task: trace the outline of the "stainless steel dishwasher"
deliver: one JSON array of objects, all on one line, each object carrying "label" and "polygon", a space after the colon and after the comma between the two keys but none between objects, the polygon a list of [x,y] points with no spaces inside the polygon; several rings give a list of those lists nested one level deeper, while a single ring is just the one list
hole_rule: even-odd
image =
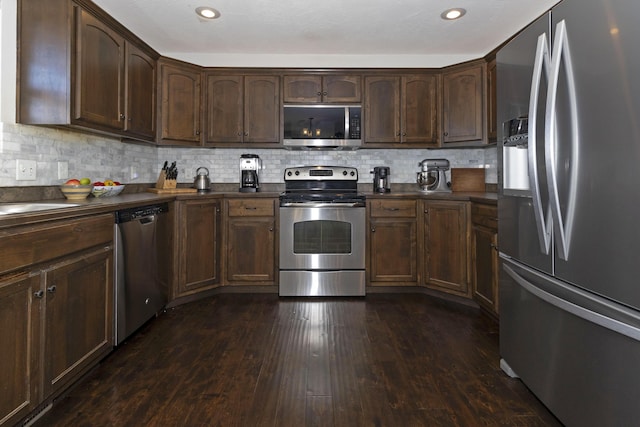
[{"label": "stainless steel dishwasher", "polygon": [[115,340],[116,346],[133,333],[142,325],[161,311],[167,303],[168,299],[167,280],[160,277],[158,257],[159,251],[163,249],[158,247],[158,234],[163,226],[163,218],[169,210],[168,203],[164,203],[121,210],[116,212],[114,232],[115,248],[115,260],[114,265],[116,282],[115,287]]}]

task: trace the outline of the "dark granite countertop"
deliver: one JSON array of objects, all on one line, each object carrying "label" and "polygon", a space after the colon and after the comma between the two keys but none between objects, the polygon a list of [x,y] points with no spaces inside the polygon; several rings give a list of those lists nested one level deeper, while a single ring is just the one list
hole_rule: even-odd
[{"label": "dark granite countertop", "polygon": [[[6,215],[0,215],[0,229],[18,225],[26,225],[61,219],[68,219],[81,216],[112,212],[122,209],[167,201],[230,197],[236,198],[247,197],[254,197],[265,198],[278,197],[283,190],[283,184],[266,184],[263,191],[252,193],[242,193],[238,191],[237,185],[222,184],[211,186],[215,191],[174,194],[157,194],[146,191],[149,185],[133,186],[119,196],[103,198],[97,198],[90,196],[86,200],[76,201],[68,201],[63,198],[57,186],[47,187],[29,187],[25,188],[13,187],[0,189],[0,203],[31,202],[44,202],[69,203],[71,207],[52,210]],[[497,193],[485,192],[473,193],[463,192],[441,193],[425,193],[407,186],[401,186],[395,191],[393,185],[390,193],[375,193],[371,191],[361,191],[369,198],[405,198],[409,197],[424,199],[468,201],[482,203],[497,204]]]}]

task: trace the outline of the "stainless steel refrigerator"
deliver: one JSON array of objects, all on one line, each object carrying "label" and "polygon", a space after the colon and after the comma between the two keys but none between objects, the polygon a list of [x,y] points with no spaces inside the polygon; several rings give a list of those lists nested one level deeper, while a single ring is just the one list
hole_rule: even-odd
[{"label": "stainless steel refrigerator", "polygon": [[640,419],[640,4],[637,0],[564,0],[516,36],[497,55],[499,141],[498,148],[499,165],[500,337],[501,368],[511,376],[517,376],[567,426],[636,426]]}]

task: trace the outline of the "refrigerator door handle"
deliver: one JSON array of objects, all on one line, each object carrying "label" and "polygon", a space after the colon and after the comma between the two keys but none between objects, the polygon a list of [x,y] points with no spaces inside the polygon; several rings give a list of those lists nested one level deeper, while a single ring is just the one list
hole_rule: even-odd
[{"label": "refrigerator door handle", "polygon": [[[568,39],[565,20],[561,20],[556,27],[547,98],[545,125],[545,152],[547,180],[558,255],[563,260],[568,260],[569,254],[569,247],[575,213],[578,170],[579,138],[578,113],[575,80]],[[568,182],[568,192],[566,202],[566,216],[562,215],[560,200],[557,169],[558,162],[557,153],[557,109],[558,87],[561,66],[563,62],[566,77],[567,91],[570,113],[571,146]]]},{"label": "refrigerator door handle", "polygon": [[544,33],[538,37],[531,87],[529,106],[528,144],[527,151],[528,161],[529,183],[532,193],[533,210],[539,239],[540,249],[545,255],[549,255],[551,240],[551,224],[549,210],[545,211],[542,203],[539,176],[539,168],[536,155],[538,143],[537,126],[538,116],[537,111],[543,71],[548,77],[550,70],[550,59],[547,35]]},{"label": "refrigerator door handle", "polygon": [[[640,329],[632,325],[620,321],[588,309],[568,301],[541,289],[528,281],[517,273],[509,265],[503,265],[505,272],[523,288],[540,299],[564,311],[572,314],[587,321],[618,333],[638,341],[640,341]],[[563,286],[558,283],[557,286]]]}]

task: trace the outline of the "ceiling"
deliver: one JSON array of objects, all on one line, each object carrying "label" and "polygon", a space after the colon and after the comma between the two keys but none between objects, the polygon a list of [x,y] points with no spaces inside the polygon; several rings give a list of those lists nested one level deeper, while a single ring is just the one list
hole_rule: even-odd
[{"label": "ceiling", "polygon": [[[162,55],[204,66],[297,67],[313,68],[324,67],[441,67],[482,57],[554,5],[557,0],[339,0],[92,0],[141,38]],[[210,6],[221,12],[220,19],[206,21],[196,16],[195,7]],[[459,7],[467,9],[467,14],[457,21],[444,21],[440,16],[444,9]]]}]

